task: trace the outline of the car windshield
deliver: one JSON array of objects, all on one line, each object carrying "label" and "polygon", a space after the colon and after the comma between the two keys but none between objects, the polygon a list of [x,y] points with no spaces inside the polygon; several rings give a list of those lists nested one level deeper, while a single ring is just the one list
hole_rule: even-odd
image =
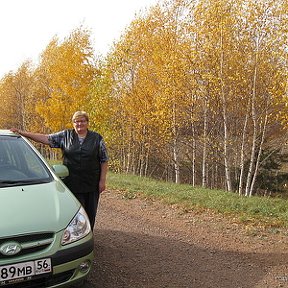
[{"label": "car windshield", "polygon": [[51,173],[37,154],[21,137],[0,136],[0,187],[4,187],[16,185],[26,185],[38,183],[46,183],[51,181],[52,179]]}]

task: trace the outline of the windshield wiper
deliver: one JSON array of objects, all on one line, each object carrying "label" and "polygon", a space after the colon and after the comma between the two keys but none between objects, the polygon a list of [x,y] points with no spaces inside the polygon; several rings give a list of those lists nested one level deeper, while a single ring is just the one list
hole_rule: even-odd
[{"label": "windshield wiper", "polygon": [[37,184],[46,183],[50,181],[47,179],[34,179],[30,180],[32,179],[28,180],[0,180],[0,186],[4,187],[9,186],[27,185],[33,184]]},{"label": "windshield wiper", "polygon": [[7,180],[0,180],[0,186],[2,187],[13,186],[20,185],[18,184],[23,182],[23,181]]}]

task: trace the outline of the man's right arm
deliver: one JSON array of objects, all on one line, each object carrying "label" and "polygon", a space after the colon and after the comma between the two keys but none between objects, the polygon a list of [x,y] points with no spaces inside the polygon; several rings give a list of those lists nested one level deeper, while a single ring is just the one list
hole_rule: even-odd
[{"label": "man's right arm", "polygon": [[40,143],[47,145],[49,145],[48,134],[35,133],[31,132],[23,131],[16,128],[11,128],[10,131],[17,133],[34,141]]}]

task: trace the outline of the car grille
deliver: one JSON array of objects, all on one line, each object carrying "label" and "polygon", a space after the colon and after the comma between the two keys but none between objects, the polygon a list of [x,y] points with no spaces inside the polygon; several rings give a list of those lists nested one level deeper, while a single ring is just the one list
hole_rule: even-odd
[{"label": "car grille", "polygon": [[38,234],[33,234],[17,236],[13,237],[5,238],[1,238],[0,241],[0,248],[3,243],[12,242],[17,242],[21,245],[22,249],[20,252],[15,255],[5,255],[0,252],[0,260],[6,258],[13,259],[13,256],[16,257],[22,256],[41,251],[48,247],[53,241],[54,239],[54,233],[36,233]]}]

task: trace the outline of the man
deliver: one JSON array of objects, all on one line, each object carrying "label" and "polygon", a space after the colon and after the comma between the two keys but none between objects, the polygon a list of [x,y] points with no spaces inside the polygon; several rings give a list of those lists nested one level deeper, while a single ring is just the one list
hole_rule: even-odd
[{"label": "man", "polygon": [[64,179],[63,181],[81,203],[88,215],[92,229],[94,228],[95,220],[100,193],[106,189],[106,178],[108,167],[108,155],[103,137],[95,131],[88,130],[89,118],[85,111],[76,111],[72,117],[73,129],[68,129],[52,134],[44,134],[22,131],[12,127],[11,131],[12,131],[37,142],[48,145],[53,148],[59,148],[62,150],[63,158],[63,164],[66,165],[69,171],[69,176]]}]

